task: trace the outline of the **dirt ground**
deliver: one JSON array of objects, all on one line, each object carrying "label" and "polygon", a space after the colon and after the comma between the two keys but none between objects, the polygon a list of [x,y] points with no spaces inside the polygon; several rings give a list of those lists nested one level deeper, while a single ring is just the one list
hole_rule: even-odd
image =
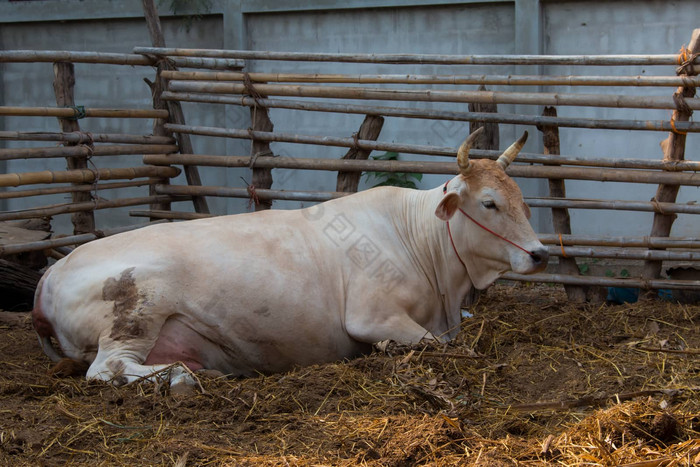
[{"label": "dirt ground", "polygon": [[281,465],[370,465],[393,466],[426,465],[586,465],[687,466],[700,464],[700,306],[655,301],[621,305],[571,305],[560,287],[500,284],[491,288],[471,310],[473,317],[464,320],[458,339],[446,346],[404,348],[394,346],[354,360],[304,368],[282,374],[243,379],[200,378],[201,391],[188,397],[171,395],[163,384],[146,384],[117,388],[76,377],[49,375],[50,361],[41,354],[27,314],[0,313],[0,465]]}]

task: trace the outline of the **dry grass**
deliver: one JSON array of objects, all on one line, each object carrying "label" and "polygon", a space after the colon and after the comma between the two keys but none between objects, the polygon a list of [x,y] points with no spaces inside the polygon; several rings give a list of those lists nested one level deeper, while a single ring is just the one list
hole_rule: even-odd
[{"label": "dry grass", "polygon": [[138,385],[121,388],[47,375],[49,364],[40,352],[26,320],[0,321],[0,451],[0,465],[353,465],[592,465],[689,466],[700,462],[700,306],[650,302],[619,306],[575,306],[567,303],[560,288],[496,285],[472,309],[474,317],[466,320],[457,339],[447,346],[395,346],[352,361],[302,368],[285,374],[243,379],[201,378],[203,393],[178,398],[159,385]]}]

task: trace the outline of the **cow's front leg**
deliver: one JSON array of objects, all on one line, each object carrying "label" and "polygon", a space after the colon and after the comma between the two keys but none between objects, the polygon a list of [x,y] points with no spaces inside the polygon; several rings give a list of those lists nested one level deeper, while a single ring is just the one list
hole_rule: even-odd
[{"label": "cow's front leg", "polygon": [[416,344],[423,340],[441,340],[424,328],[410,317],[404,310],[398,310],[387,313],[386,308],[380,312],[373,313],[368,310],[358,313],[347,313],[346,318],[346,329],[351,338],[359,341],[372,344],[387,340],[391,340],[404,344]]}]

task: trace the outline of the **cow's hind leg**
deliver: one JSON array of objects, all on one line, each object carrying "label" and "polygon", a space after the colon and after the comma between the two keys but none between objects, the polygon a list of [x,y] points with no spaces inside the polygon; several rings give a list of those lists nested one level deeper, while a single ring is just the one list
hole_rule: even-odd
[{"label": "cow's hind leg", "polygon": [[169,383],[172,392],[183,392],[187,389],[195,388],[196,381],[191,372],[183,363],[145,365],[141,363],[145,360],[152,343],[132,339],[125,341],[115,341],[109,338],[101,338],[99,348],[95,359],[88,369],[86,376],[88,380],[100,380],[112,383],[116,386],[120,386],[138,381],[165,382]]}]

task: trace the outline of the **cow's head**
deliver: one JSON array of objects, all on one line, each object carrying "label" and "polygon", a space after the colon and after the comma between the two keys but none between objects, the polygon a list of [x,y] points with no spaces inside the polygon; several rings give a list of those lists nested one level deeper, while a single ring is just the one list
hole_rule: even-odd
[{"label": "cow's head", "polygon": [[468,155],[470,148],[483,129],[471,133],[459,149],[458,156],[460,175],[449,181],[443,189],[444,194],[435,211],[437,216],[448,223],[448,228],[455,251],[466,267],[472,281],[477,288],[485,288],[505,272],[510,270],[522,274],[529,274],[541,271],[546,267],[548,256],[547,250],[538,239],[529,223],[530,211],[517,184],[504,172],[523,147],[527,138],[527,132],[495,161],[485,159],[469,161]]}]

